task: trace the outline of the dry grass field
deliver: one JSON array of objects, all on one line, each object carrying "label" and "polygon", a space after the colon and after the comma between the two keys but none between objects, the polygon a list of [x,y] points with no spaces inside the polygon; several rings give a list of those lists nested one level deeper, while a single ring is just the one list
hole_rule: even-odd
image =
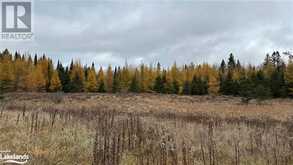
[{"label": "dry grass field", "polygon": [[41,165],[61,164],[102,165],[208,165],[293,165],[293,101],[288,99],[270,100],[260,102],[253,100],[248,104],[243,104],[240,98],[218,96],[214,97],[210,96],[186,96],[142,94],[70,94],[54,93],[50,94],[44,93],[12,93],[4,95],[0,107],[0,150],[9,150],[19,154],[26,153],[31,156],[28,164]]}]

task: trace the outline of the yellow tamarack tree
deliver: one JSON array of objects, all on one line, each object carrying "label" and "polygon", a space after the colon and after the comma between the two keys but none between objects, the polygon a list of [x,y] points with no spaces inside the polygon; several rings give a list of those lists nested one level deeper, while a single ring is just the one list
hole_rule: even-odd
[{"label": "yellow tamarack tree", "polygon": [[52,92],[60,91],[62,87],[61,82],[59,78],[58,73],[57,71],[53,71],[50,82],[49,90]]},{"label": "yellow tamarack tree", "polygon": [[88,92],[96,92],[97,90],[97,84],[96,73],[94,68],[90,68],[92,69],[89,69],[87,75],[88,73],[87,78],[86,88]]}]

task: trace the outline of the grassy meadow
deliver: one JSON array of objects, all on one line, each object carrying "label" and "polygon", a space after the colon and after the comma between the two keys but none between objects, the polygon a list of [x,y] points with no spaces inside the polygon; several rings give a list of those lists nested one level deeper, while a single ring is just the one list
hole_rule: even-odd
[{"label": "grassy meadow", "polygon": [[21,154],[26,153],[31,156],[28,164],[37,165],[49,165],[54,164],[67,165],[71,164],[82,165],[220,165],[293,165],[293,101],[288,99],[277,99],[260,102],[253,100],[248,104],[243,103],[240,98],[220,96],[185,96],[150,94],[92,94],[78,93],[74,94],[52,93],[8,93],[1,99],[0,110],[0,150],[10,150],[15,153]]}]

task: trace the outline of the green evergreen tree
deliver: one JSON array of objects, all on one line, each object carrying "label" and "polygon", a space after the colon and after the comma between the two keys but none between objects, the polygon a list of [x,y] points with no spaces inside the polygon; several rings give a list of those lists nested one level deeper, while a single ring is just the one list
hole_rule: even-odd
[{"label": "green evergreen tree", "polygon": [[103,93],[107,92],[106,91],[106,87],[104,81],[100,81],[99,83],[98,92]]},{"label": "green evergreen tree", "polygon": [[242,76],[239,82],[239,96],[246,98],[252,98],[254,95],[254,85],[252,81],[250,80],[252,79],[247,78],[244,76]]},{"label": "green evergreen tree", "polygon": [[[70,76],[69,71],[67,66],[65,70],[63,74],[63,72],[61,72],[61,78],[62,90],[65,92],[71,92],[73,87],[72,88],[72,83],[70,79]],[[59,74],[60,76],[60,71]]]},{"label": "green evergreen tree", "polygon": [[[66,74],[65,69],[60,61],[58,61],[57,64],[57,68],[56,69],[58,73],[60,81],[61,81],[62,86],[62,90],[64,91],[64,87],[67,85],[66,82],[67,84],[66,79]],[[69,79],[69,76],[68,77]]]},{"label": "green evergreen tree", "polygon": [[191,86],[190,82],[186,80],[187,81],[184,81],[183,89],[182,93],[186,95],[190,95],[191,93]]},{"label": "green evergreen tree", "polygon": [[160,75],[158,75],[155,80],[154,87],[153,86],[154,91],[156,91],[158,93],[162,93],[164,89],[162,88],[164,88],[162,79]]},{"label": "green evergreen tree", "polygon": [[272,74],[271,79],[271,90],[273,97],[286,97],[287,95],[287,87],[285,83],[284,72],[281,70],[276,69]]},{"label": "green evergreen tree", "polygon": [[203,95],[208,94],[208,85],[207,81],[200,78],[201,77],[194,76],[192,81],[191,84],[191,94],[194,95]]},{"label": "green evergreen tree", "polygon": [[172,85],[171,93],[174,94],[178,94],[180,89],[180,86],[178,81],[177,80],[173,80]]},{"label": "green evergreen tree", "polygon": [[73,92],[81,92],[85,91],[83,90],[84,84],[82,83],[84,83],[82,78],[76,73],[75,73],[71,82],[70,89],[71,87],[70,91]]},{"label": "green evergreen tree", "polygon": [[258,99],[260,101],[267,99],[269,99],[271,97],[271,93],[269,88],[264,87],[264,86],[260,84],[256,86],[254,90],[254,98]]},{"label": "green evergreen tree", "polygon": [[163,70],[161,82],[162,83],[161,86],[162,84],[161,93],[172,93],[170,92],[171,90],[171,85],[167,80],[167,75],[166,70]]},{"label": "green evergreen tree", "polygon": [[206,78],[204,79],[202,79],[201,82],[201,90],[200,95],[207,95],[208,93],[208,82]]},{"label": "green evergreen tree", "polygon": [[139,73],[137,69],[136,68],[135,73],[132,79],[129,90],[131,92],[135,92],[136,93],[140,92],[140,89],[138,77]]},{"label": "green evergreen tree", "polygon": [[34,59],[34,64],[36,67],[38,63],[38,59],[37,54],[35,54]]},{"label": "green evergreen tree", "polygon": [[232,53],[229,55],[228,64],[228,69],[231,70],[235,69],[236,65],[234,57]]},{"label": "green evergreen tree", "polygon": [[220,73],[223,74],[225,73],[226,68],[226,64],[224,60],[223,59],[220,65]]},{"label": "green evergreen tree", "polygon": [[232,77],[232,71],[230,70],[228,70],[227,76],[223,77],[221,77],[220,88],[220,92],[225,95],[238,95],[239,91],[239,85],[238,81],[233,80]]},{"label": "green evergreen tree", "polygon": [[191,95],[200,95],[201,88],[200,90],[201,87],[201,84],[200,79],[195,76],[194,75],[191,83]]},{"label": "green evergreen tree", "polygon": [[120,83],[120,77],[118,69],[115,67],[113,78],[113,82],[112,91],[114,93],[120,92],[121,88]]},{"label": "green evergreen tree", "polygon": [[52,60],[48,60],[48,65],[47,74],[48,78],[47,76],[46,89],[46,91],[50,91],[49,87],[50,87],[51,84],[50,84],[54,70],[54,68]]}]

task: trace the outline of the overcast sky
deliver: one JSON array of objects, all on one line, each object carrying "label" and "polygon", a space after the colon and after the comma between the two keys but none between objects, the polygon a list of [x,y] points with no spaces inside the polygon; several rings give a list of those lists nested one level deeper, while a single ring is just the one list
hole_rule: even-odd
[{"label": "overcast sky", "polygon": [[149,64],[159,61],[168,67],[175,61],[180,64],[193,62],[195,63],[208,62],[213,64],[233,53],[238,58],[246,63],[258,64],[262,61],[266,53],[271,53],[275,50],[283,51],[288,50],[293,51],[293,2],[257,2],[249,1],[235,2],[229,1],[215,2],[203,2],[188,0],[150,0],[146,1],[140,0],[105,0],[101,1],[97,0],[34,0],[33,23],[34,41],[9,41],[0,41],[0,49],[8,48],[15,51],[35,53],[40,54],[44,53],[55,60],[59,59],[66,64],[73,58],[89,64],[93,61],[98,65],[122,65],[127,58],[128,63],[136,65],[142,62]]}]

